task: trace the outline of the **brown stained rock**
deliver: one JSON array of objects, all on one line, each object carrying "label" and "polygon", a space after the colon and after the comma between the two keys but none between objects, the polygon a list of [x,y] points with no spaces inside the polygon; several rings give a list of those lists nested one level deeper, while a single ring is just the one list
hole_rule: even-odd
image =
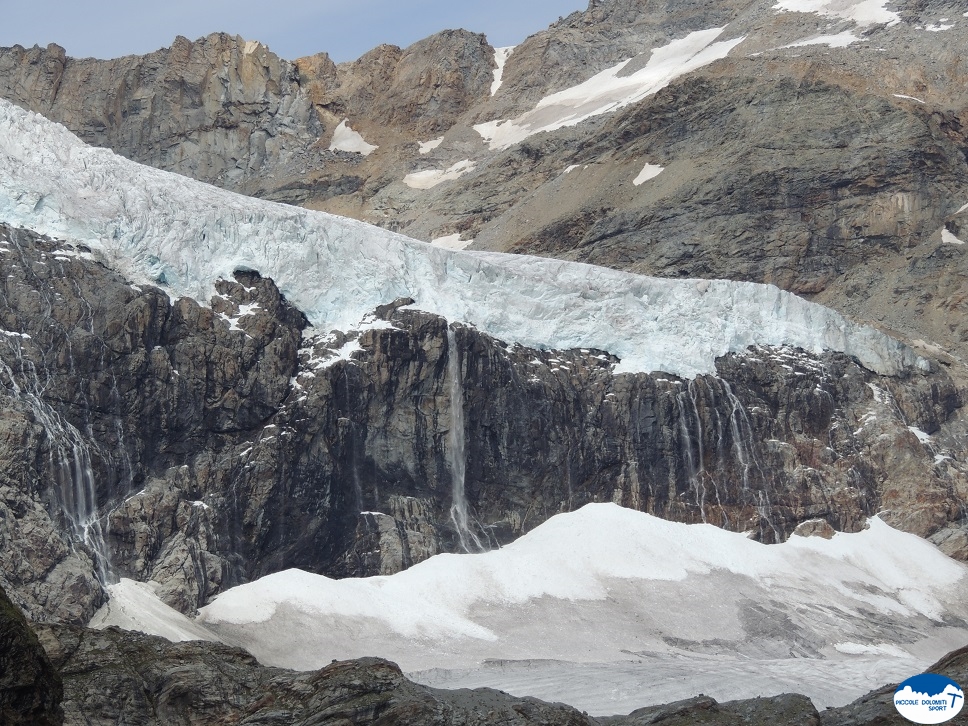
[{"label": "brown stained rock", "polygon": [[827,539],[831,539],[835,533],[834,528],[825,520],[819,519],[805,521],[801,523],[794,529],[793,534],[798,536],[807,537],[818,536]]},{"label": "brown stained rock", "polygon": [[112,60],[66,58],[59,46],[27,49],[17,46],[0,52],[0,95],[69,125],[85,142],[112,148],[126,157],[238,190],[259,188],[258,178],[265,173],[267,159],[302,168],[319,164],[318,154],[308,151],[321,130],[311,102],[295,81],[295,68],[260,44],[218,32],[193,42],[179,36],[171,46],[144,56],[129,56]]}]

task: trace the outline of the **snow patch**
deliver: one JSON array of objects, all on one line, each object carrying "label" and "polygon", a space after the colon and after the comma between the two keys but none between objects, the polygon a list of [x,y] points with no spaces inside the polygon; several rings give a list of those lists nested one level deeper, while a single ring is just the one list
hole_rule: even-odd
[{"label": "snow patch", "polygon": [[941,232],[942,243],[946,244],[959,245],[964,245],[965,242],[953,234],[947,228],[943,228]]},{"label": "snow patch", "polygon": [[333,136],[329,150],[356,153],[367,156],[380,147],[367,143],[364,139],[361,134],[351,129],[348,124],[347,119],[343,119],[335,130]]},{"label": "snow patch", "polygon": [[789,48],[803,47],[811,45],[827,45],[833,48],[842,48],[860,40],[850,31],[844,31],[835,35],[822,35],[802,40],[782,47]]},{"label": "snow patch", "polygon": [[167,605],[158,596],[159,584],[154,582],[143,583],[124,578],[107,588],[109,599],[95,614],[88,626],[99,630],[113,625],[128,630],[134,630],[161,637],[173,642],[200,640],[220,642],[219,637],[200,624]]},{"label": "snow patch", "polygon": [[922,104],[926,104],[924,100],[914,97],[906,95],[900,94],[893,94],[894,97],[902,99],[914,101]]},{"label": "snow patch", "polygon": [[914,426],[907,426],[908,430],[915,435],[922,444],[930,444],[932,440],[931,436],[922,430]]},{"label": "snow patch", "polygon": [[900,16],[884,7],[892,0],[781,0],[772,8],[776,10],[790,12],[813,13],[855,22],[859,26],[863,27],[875,24],[884,24],[893,25],[900,22]]},{"label": "snow patch", "polygon": [[460,233],[452,234],[432,239],[431,244],[438,247],[455,250],[462,250],[473,243],[473,239],[462,241]]},{"label": "snow patch", "polygon": [[659,91],[680,76],[725,57],[731,49],[743,41],[745,37],[719,42],[713,42],[725,31],[724,27],[695,32],[652,51],[652,55],[645,67],[627,76],[620,76],[621,72],[634,58],[622,62],[597,74],[580,84],[545,97],[530,111],[512,120],[497,120],[475,125],[474,129],[480,134],[491,150],[505,149],[536,133],[577,125],[588,118],[620,109]]},{"label": "snow patch", "polygon": [[456,163],[445,170],[426,170],[407,174],[402,181],[411,188],[424,190],[432,188],[445,181],[456,179],[465,174],[474,170],[476,164],[466,159]]},{"label": "snow patch", "polygon": [[493,81],[490,90],[490,95],[494,96],[497,92],[502,84],[503,76],[503,71],[507,60],[513,51],[515,46],[494,48],[495,54],[494,59],[496,64],[496,68],[493,72]]},{"label": "snow patch", "polygon": [[419,146],[419,154],[426,154],[435,149],[441,144],[445,137],[441,136],[441,137],[425,142],[418,142]]},{"label": "snow patch", "polygon": [[[215,294],[214,280],[231,278],[236,269],[251,269],[273,279],[287,298],[320,330],[348,330],[376,307],[402,297],[413,297],[417,308],[468,324],[504,341],[539,348],[595,348],[622,359],[615,372],[663,371],[685,377],[715,372],[716,357],[755,345],[791,345],[815,352],[829,349],[855,356],[868,368],[880,374],[895,374],[919,360],[910,349],[874,329],[855,324],[835,312],[768,285],[712,280],[703,294],[694,281],[657,279],[585,264],[520,255],[446,250],[353,220],[246,197],[126,160],[110,151],[87,146],[61,126],[0,99],[0,220],[95,250],[132,282],[159,285],[176,295],[207,301]],[[91,199],[79,200],[75,190],[88,187],[98,192]]]},{"label": "snow patch", "polygon": [[660,174],[664,169],[664,167],[650,163],[646,163],[643,168],[633,181],[633,185],[638,186],[649,180],[654,178]]},{"label": "snow patch", "polygon": [[949,30],[954,27],[954,24],[943,24],[942,25],[943,21],[933,25],[929,25],[924,28],[926,31],[933,32],[939,32]]}]

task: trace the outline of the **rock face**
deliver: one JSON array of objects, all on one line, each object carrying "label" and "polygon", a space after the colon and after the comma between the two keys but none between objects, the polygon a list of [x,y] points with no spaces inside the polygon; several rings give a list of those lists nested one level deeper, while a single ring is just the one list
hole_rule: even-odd
[{"label": "rock face", "polygon": [[109,61],[67,58],[59,46],[7,49],[0,61],[0,95],[66,124],[89,143],[110,147],[129,158],[241,191],[255,191],[259,186],[254,181],[266,172],[267,158],[282,178],[288,170],[318,163],[318,156],[309,149],[322,131],[310,100],[297,84],[295,67],[271,53],[265,46],[223,34],[214,34],[193,43],[179,36],[171,47],[142,57],[131,56]]},{"label": "rock face", "polygon": [[7,726],[60,726],[63,722],[63,712],[61,708],[62,682],[33,631],[29,627],[23,616],[0,588],[0,721]]},{"label": "rock face", "polygon": [[967,491],[958,418],[963,395],[939,366],[895,378],[876,376],[842,354],[811,355],[792,349],[752,349],[718,359],[716,375],[687,380],[664,374],[615,374],[615,359],[594,350],[544,351],[513,346],[405,306],[406,300],[381,307],[356,331],[319,334],[282,298],[272,281],[248,270],[218,283],[209,308],[189,299],[170,301],[161,289],[132,286],[83,250],[8,228],[3,233],[0,355],[7,434],[2,440],[3,514],[2,584],[32,619],[85,622],[103,600],[102,583],[117,575],[158,583],[164,601],[189,613],[223,589],[290,566],[334,576],[390,574],[442,551],[476,550],[509,542],[551,516],[596,501],[611,501],[683,522],[709,522],[771,542],[785,539],[800,525],[854,531],[878,511],[890,524],[933,538],[955,555],[966,537],[959,518]]},{"label": "rock face", "polygon": [[817,726],[821,724],[820,717],[810,700],[804,696],[796,694],[783,694],[770,698],[760,698],[720,703],[711,698],[704,696],[670,704],[639,709],[628,715],[598,719],[599,723],[617,726],[646,726],[659,723],[671,726],[688,726],[699,723],[711,726],[737,726],[749,724],[788,724],[792,726]]}]

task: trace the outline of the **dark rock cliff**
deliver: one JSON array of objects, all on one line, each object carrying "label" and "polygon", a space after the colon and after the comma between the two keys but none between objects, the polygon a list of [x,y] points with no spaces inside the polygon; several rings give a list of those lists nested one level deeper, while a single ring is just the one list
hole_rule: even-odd
[{"label": "dark rock cliff", "polygon": [[595,501],[609,501],[683,522],[705,521],[772,542],[783,540],[799,526],[855,530],[876,511],[896,526],[933,538],[954,555],[965,557],[965,477],[956,418],[963,396],[939,366],[894,378],[878,377],[841,354],[816,356],[792,349],[753,349],[718,360],[718,375],[684,380],[666,374],[614,374],[614,358],[594,350],[544,351],[512,346],[397,302],[380,307],[355,331],[318,333],[281,297],[273,282],[249,271],[219,282],[209,308],[189,299],[171,300],[158,288],[133,286],[80,249],[7,228],[0,253],[0,363],[3,422],[0,513],[2,584],[32,619],[85,622],[103,600],[101,583],[119,575],[158,582],[162,599],[188,613],[227,587],[291,566],[339,577],[396,572],[441,551],[475,550],[508,542],[555,514]]}]

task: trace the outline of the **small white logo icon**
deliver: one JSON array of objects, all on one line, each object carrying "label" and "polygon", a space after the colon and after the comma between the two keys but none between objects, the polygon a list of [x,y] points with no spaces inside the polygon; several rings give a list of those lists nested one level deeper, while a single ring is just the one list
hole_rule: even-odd
[{"label": "small white logo icon", "polygon": [[954,718],[964,707],[964,692],[955,681],[943,676],[932,674],[922,674],[908,679],[900,684],[894,695],[894,703],[897,710],[903,717],[917,724],[942,724]]}]

